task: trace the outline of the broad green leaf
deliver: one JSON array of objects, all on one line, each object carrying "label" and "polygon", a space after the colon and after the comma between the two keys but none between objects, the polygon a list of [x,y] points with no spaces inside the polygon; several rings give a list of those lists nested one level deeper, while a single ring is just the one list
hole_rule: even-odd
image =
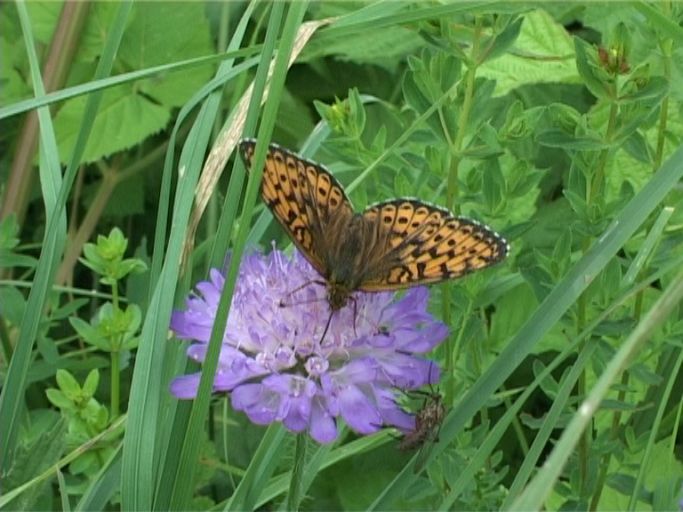
[{"label": "broad green leaf", "polygon": [[[135,4],[132,14],[132,19],[126,30],[118,56],[130,69],[138,69],[209,54],[214,51],[211,41],[209,28],[205,13],[205,5],[198,2],[141,2]],[[135,85],[143,94],[150,97],[165,106],[182,106],[194,92],[207,82],[212,74],[211,66],[204,66],[187,73],[179,73],[145,80]]]},{"label": "broad green leaf", "polygon": [[[165,127],[170,118],[170,111],[140,94],[133,92],[130,87],[124,85],[107,90],[103,95],[100,109],[96,117],[91,135],[82,158],[82,162],[92,162],[135,145],[148,136],[158,132]],[[82,96],[67,102],[55,117],[55,129],[57,134],[61,160],[65,161],[72,152],[81,125],[83,112],[86,105],[87,97]]]},{"label": "broad green leaf", "polygon": [[511,90],[526,84],[564,82],[578,82],[578,75],[574,61],[574,46],[571,37],[562,26],[545,11],[540,9],[527,13],[524,17],[520,33],[510,51],[499,58],[486,62],[478,68],[478,75],[489,78],[496,81],[495,96],[502,96]]}]

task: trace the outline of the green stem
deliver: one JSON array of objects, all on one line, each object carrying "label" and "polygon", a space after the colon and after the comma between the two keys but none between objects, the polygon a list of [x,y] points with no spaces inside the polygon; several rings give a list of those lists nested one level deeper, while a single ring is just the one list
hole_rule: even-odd
[{"label": "green stem", "polygon": [[[668,95],[663,98],[660,108],[660,114],[658,127],[656,151],[653,161],[653,172],[657,170],[661,165],[664,151],[664,144],[666,140],[666,134],[668,122],[668,113],[669,97]],[[667,80],[670,80],[671,74],[671,63],[672,41],[668,39],[660,44],[661,49],[664,56],[663,61],[663,65],[664,75]]]},{"label": "green stem", "polygon": [[299,510],[301,499],[303,472],[305,464],[306,446],[307,441],[304,434],[297,434],[296,439],[294,459],[291,475],[289,490],[287,500],[287,511],[294,511]]},{"label": "green stem", "polygon": [[[458,130],[452,143],[450,152],[451,156],[447,179],[446,204],[448,210],[457,214],[455,201],[457,194],[457,178],[459,166],[462,160],[461,151],[467,130],[469,118],[473,102],[475,81],[479,58],[479,50],[482,26],[481,17],[476,17],[472,46],[465,82],[465,88],[462,107],[458,121]],[[451,344],[446,345],[446,360],[451,363],[453,371],[458,357],[460,340],[462,336],[463,326],[458,335],[458,339],[451,349]],[[446,299],[442,301],[444,323],[448,326],[452,327],[451,301]],[[447,390],[446,397],[447,401],[452,400],[455,392],[455,381],[452,382]],[[442,297],[450,297],[450,287],[445,283],[442,287]],[[447,140],[451,140],[450,135],[447,131],[444,121],[444,133]]]},{"label": "green stem", "polygon": [[[589,511],[596,511],[599,504],[602,492],[606,480],[609,464],[611,457],[611,453],[606,453],[602,458],[600,465],[600,470],[596,482],[595,491],[592,497],[589,507]],[[612,442],[616,442],[619,436],[621,416],[622,412],[617,410],[614,414],[609,434],[609,438]],[[627,372],[624,372],[621,377],[620,390],[618,394],[617,401],[622,403],[625,398],[629,380]]]},{"label": "green stem", "polygon": [[120,401],[120,353],[117,351],[110,352],[111,364],[110,398],[111,404],[110,403],[111,416],[110,420],[116,419],[119,415],[120,411],[119,407]]},{"label": "green stem", "polygon": [[[111,347],[110,358],[111,356],[110,399],[111,420],[115,419],[119,415],[120,409],[120,354],[119,350],[121,345],[121,339],[109,339],[109,342]],[[111,287],[112,293],[112,304],[115,312],[119,310],[119,303],[118,284],[115,280]]]},{"label": "green stem", "polygon": [[[611,147],[601,151],[595,173],[590,184],[590,188],[588,192],[588,206],[590,206],[599,196],[603,194],[605,174],[605,169],[608,160],[613,151]],[[619,110],[617,100],[611,102],[610,111],[606,133],[605,140],[611,142],[616,126],[617,117]]]},{"label": "green stem", "polygon": [[2,348],[2,354],[6,362],[10,361],[13,353],[12,345],[10,340],[10,336],[4,316],[0,316],[0,345]]},{"label": "green stem", "polygon": [[[602,201],[605,177],[605,170],[609,156],[613,154],[612,149],[609,147],[600,153],[594,175],[589,181],[586,193],[586,201],[589,212],[593,204],[598,200]],[[589,462],[592,440],[592,432],[590,428],[585,428],[578,443],[579,473],[579,488],[582,496],[586,493],[588,487],[589,469]],[[619,108],[617,100],[618,93],[615,89],[613,96],[615,99],[611,102],[608,122],[604,140],[611,141],[614,134]],[[588,299],[585,292],[578,298],[577,309],[577,332],[582,332],[587,322],[587,315]],[[585,397],[587,377],[585,370],[578,380],[577,387],[579,397]],[[585,239],[582,245],[582,251],[585,255],[591,245],[591,240]],[[582,343],[578,350],[582,350],[587,340]]]},{"label": "green stem", "polygon": [[475,24],[472,47],[467,73],[465,77],[465,90],[463,98],[463,102],[458,121],[458,130],[455,139],[451,148],[451,153],[453,156],[448,176],[447,191],[447,207],[450,211],[454,211],[457,192],[457,176],[460,163],[462,160],[461,152],[469,121],[469,117],[473,104],[475,80],[479,61],[479,50],[481,31],[481,19],[477,16]]}]

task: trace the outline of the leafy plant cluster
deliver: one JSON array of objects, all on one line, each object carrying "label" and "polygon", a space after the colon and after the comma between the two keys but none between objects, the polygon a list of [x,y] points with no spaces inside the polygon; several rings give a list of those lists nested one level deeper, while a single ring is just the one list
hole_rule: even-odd
[{"label": "leafy plant cluster", "polygon": [[[683,404],[682,229],[683,123],[683,9],[677,3],[439,4],[396,2],[90,4],[82,11],[54,2],[29,2],[0,10],[2,58],[0,193],[0,339],[2,343],[0,416],[2,508],[250,508],[283,506],[307,509],[675,509],[683,496]],[[201,396],[193,403],[172,400],[167,388],[172,377],[189,372],[182,344],[166,337],[171,311],[210,265],[226,268],[226,290],[243,249],[290,244],[256,200],[257,188],[237,160],[212,182],[208,163],[244,133],[274,140],[326,164],[345,186],[357,208],[391,197],[416,196],[493,226],[510,241],[511,254],[503,264],[468,278],[431,287],[431,309],[450,327],[450,338],[434,356],[444,370],[439,389],[450,412],[435,438],[415,454],[400,453],[390,431],[364,438],[349,433],[332,446],[311,445],[302,471],[292,471],[293,439],[277,427],[259,428],[231,410],[225,397]],[[76,28],[75,45],[61,48],[55,34]],[[252,82],[254,94],[242,116],[238,114],[241,98]],[[194,196],[196,189],[211,196],[205,214]],[[52,61],[64,69],[52,75],[38,64]],[[186,229],[195,216],[202,219],[193,240]],[[270,62],[274,63],[262,110],[261,101]],[[315,32],[307,41],[297,31],[302,26]],[[295,65],[286,70],[289,52],[296,54]]]}]

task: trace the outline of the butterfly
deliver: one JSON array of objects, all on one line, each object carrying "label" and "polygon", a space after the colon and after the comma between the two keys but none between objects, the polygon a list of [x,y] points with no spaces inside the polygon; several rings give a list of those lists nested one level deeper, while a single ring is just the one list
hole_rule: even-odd
[{"label": "butterfly", "polygon": [[[397,198],[368,206],[362,213],[355,212],[351,202],[337,179],[322,165],[301,157],[275,144],[270,144],[266,158],[261,189],[262,198],[303,255],[324,279],[327,290],[327,299],[332,313],[344,307],[355,291],[374,292],[395,290],[457,278],[476,270],[488,267],[504,259],[510,249],[506,240],[490,228],[471,219],[454,216],[447,210],[413,198]],[[256,141],[251,138],[240,141],[240,151],[247,168],[251,168]]]}]

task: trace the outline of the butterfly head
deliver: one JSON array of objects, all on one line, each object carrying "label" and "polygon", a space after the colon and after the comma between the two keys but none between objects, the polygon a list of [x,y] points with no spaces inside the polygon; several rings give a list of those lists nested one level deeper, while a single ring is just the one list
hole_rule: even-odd
[{"label": "butterfly head", "polygon": [[329,305],[332,312],[338,311],[346,305],[353,290],[353,289],[346,286],[343,283],[330,280],[327,287]]}]

